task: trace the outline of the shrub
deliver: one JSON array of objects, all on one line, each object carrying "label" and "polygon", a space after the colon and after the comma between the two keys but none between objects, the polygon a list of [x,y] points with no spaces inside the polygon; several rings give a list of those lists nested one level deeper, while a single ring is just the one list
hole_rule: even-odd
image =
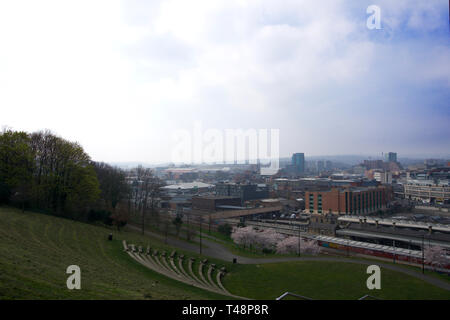
[{"label": "shrub", "polygon": [[218,232],[228,237],[230,237],[233,229],[232,230],[232,226],[230,224],[226,223],[227,224],[222,224],[218,226]]}]

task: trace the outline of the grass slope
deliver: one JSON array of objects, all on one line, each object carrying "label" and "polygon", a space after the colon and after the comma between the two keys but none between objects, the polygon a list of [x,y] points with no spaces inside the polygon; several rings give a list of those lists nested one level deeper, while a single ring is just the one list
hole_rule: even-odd
[{"label": "grass slope", "polygon": [[355,300],[367,294],[382,299],[450,299],[450,292],[427,283],[421,280],[404,274],[381,268],[381,290],[367,290],[366,281],[369,276],[366,272],[367,266],[351,263],[302,261],[300,262],[275,263],[256,265],[238,265],[224,280],[224,284],[232,292],[238,295],[256,299],[274,299],[287,291],[315,299],[351,299]]},{"label": "grass slope", "polygon": [[[106,228],[41,214],[26,212],[7,207],[0,207],[0,299],[222,299],[226,297],[199,289],[162,276],[139,264],[123,252],[121,240],[125,239],[130,243],[147,246],[170,252],[174,249],[158,241],[134,232],[122,231],[113,231],[115,241],[107,241],[107,235],[112,231]],[[274,299],[286,291],[290,291],[316,299],[356,299],[365,294],[370,294],[383,299],[450,299],[449,292],[409,276],[388,270],[382,269],[382,290],[370,291],[365,286],[367,277],[366,266],[349,263],[315,262],[309,261],[265,264],[257,265],[236,265],[213,259],[208,259],[219,266],[225,266],[229,272],[224,279],[225,286],[232,293],[242,296],[259,299]],[[74,264],[81,267],[81,290],[68,290],[66,286],[67,275],[66,268]],[[193,269],[197,276],[199,255],[176,249],[178,253],[197,258]],[[187,271],[187,260],[183,263]]]},{"label": "grass slope", "polygon": [[[158,242],[132,232],[114,232],[115,241],[107,241],[107,235],[112,231],[106,228],[41,214],[21,211],[6,207],[0,207],[0,299],[223,299],[224,297],[169,279],[150,270],[136,262],[123,252],[121,238],[133,243],[149,244],[157,248],[173,249]],[[66,286],[67,277],[66,268],[73,264],[81,267],[81,290],[68,290]]]}]

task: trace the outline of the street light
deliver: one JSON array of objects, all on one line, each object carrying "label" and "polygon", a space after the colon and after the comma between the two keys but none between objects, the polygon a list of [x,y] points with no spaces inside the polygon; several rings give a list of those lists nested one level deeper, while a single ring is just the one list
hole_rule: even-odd
[{"label": "street light", "polygon": [[347,257],[349,257],[349,238],[347,238]]},{"label": "street light", "polygon": [[424,275],[424,235],[422,235],[422,272]]},{"label": "street light", "polygon": [[298,255],[300,258],[301,254],[301,234],[300,223],[298,226]]},{"label": "street light", "polygon": [[393,251],[394,249],[393,258],[393,262],[395,265],[395,257],[396,259],[395,253],[396,255],[395,250],[395,240],[393,240]]},{"label": "street light", "polygon": [[199,244],[199,251],[201,255],[202,253],[202,220],[203,220],[201,216],[200,217],[200,232],[199,239],[200,237],[199,241],[200,239]]}]

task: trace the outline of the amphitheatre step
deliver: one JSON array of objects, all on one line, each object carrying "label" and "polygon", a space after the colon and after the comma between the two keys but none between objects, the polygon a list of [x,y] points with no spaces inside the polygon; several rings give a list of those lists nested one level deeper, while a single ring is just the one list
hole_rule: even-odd
[{"label": "amphitheatre step", "polygon": [[193,278],[195,279],[197,283],[202,283],[202,281],[196,276],[194,271],[193,268],[193,263],[195,262],[195,258],[192,258],[192,256],[189,260],[188,269]]},{"label": "amphitheatre step", "polygon": [[181,272],[177,267],[174,260],[176,256],[176,252],[174,250],[169,257],[168,259],[170,264],[171,269],[181,276],[185,277],[184,276]]},{"label": "amphitheatre step", "polygon": [[[222,284],[220,279],[223,275],[222,269],[217,271],[217,283],[213,281],[212,276],[213,272],[215,269],[215,265],[209,265],[207,273],[208,280],[204,277],[203,269],[207,264],[207,260],[200,261],[199,268],[199,277],[196,276],[193,270],[193,266],[194,258],[190,258],[188,265],[189,272],[184,269],[183,264],[183,260],[186,258],[182,255],[176,257],[176,252],[172,252],[169,258],[164,250],[160,255],[157,249],[153,251],[148,245],[146,251],[141,246],[137,246],[133,244],[129,244],[124,240],[122,243],[125,252],[136,261],[150,269],[156,272],[173,279],[205,290],[229,296],[245,299],[231,294],[226,290]],[[170,263],[168,263],[167,258],[168,258]],[[176,262],[178,262],[178,268],[176,263]]]},{"label": "amphitheatre step", "polygon": [[215,264],[210,264],[208,268],[207,274],[207,278],[212,286],[213,287],[219,290],[221,290],[221,288],[216,284],[212,278],[212,274],[216,267]]},{"label": "amphitheatre step", "polygon": [[178,258],[178,265],[179,269],[187,278],[191,278],[192,279],[191,275],[190,277],[189,274],[184,270],[183,263],[184,259],[184,255],[179,255]]},{"label": "amphitheatre step", "polygon": [[160,266],[160,268],[166,272],[171,272],[171,271],[166,264],[163,263],[162,258],[158,251],[157,250],[153,256],[153,257],[158,265]]},{"label": "amphitheatre step", "polygon": [[217,283],[220,288],[229,295],[231,295],[228,291],[223,285],[221,279],[222,281],[222,278],[225,274],[226,271],[224,267],[222,267],[217,273],[216,277]]},{"label": "amphitheatre step", "polygon": [[198,272],[200,278],[203,282],[203,283],[209,287],[213,288],[213,286],[208,282],[204,276],[203,269],[206,264],[207,264],[207,260],[205,259],[201,261],[200,262]]},{"label": "amphitheatre step", "polygon": [[173,273],[175,276],[179,277],[179,274],[172,269],[167,261],[166,255],[165,251],[160,257],[160,259],[165,267],[169,270],[169,272]]}]

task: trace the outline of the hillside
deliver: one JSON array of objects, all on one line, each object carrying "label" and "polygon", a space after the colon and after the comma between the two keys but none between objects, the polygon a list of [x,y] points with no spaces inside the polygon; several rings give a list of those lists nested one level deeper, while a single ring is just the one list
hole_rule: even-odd
[{"label": "hillside", "polygon": [[[0,299],[220,299],[224,297],[164,277],[133,261],[123,250],[121,240],[125,239],[139,243],[149,243],[160,248],[165,248],[164,244],[131,232],[113,230],[115,241],[107,241],[107,236],[112,230],[105,228],[47,215],[28,212],[23,213],[19,210],[0,206]],[[81,269],[81,290],[67,290],[66,283],[68,276],[65,269],[70,265],[78,265]]]},{"label": "hillside", "polygon": [[[147,268],[124,252],[122,240],[132,244],[151,247],[168,253],[175,249],[160,241],[140,234],[134,231],[119,231],[38,213],[28,212],[23,213],[19,210],[8,207],[0,207],[0,299],[182,299],[226,299],[230,298],[213,292],[204,290],[166,277]],[[420,275],[415,277],[404,273],[412,268],[402,268],[395,271],[386,263],[372,262],[382,265],[382,290],[374,292],[365,287],[367,277],[366,268],[368,263],[333,257],[305,257],[298,261],[293,261],[294,257],[287,258],[290,262],[282,262],[271,256],[265,259],[257,258],[247,258],[247,263],[234,265],[218,259],[208,258],[209,263],[226,267],[227,273],[222,282],[230,294],[257,299],[274,299],[287,290],[316,299],[347,299],[354,300],[366,294],[370,294],[382,299],[450,299],[450,292],[420,279]],[[67,277],[66,268],[70,265],[78,265],[81,269],[81,290],[67,290],[66,283]],[[177,249],[178,254],[196,258],[193,268],[198,278],[203,277],[198,272],[199,256],[193,252]],[[114,241],[107,241],[107,235],[113,233]],[[215,245],[205,238],[205,245]],[[184,249],[191,245],[185,243]],[[187,258],[184,263],[187,270]],[[242,256],[237,260],[244,261]]]}]

